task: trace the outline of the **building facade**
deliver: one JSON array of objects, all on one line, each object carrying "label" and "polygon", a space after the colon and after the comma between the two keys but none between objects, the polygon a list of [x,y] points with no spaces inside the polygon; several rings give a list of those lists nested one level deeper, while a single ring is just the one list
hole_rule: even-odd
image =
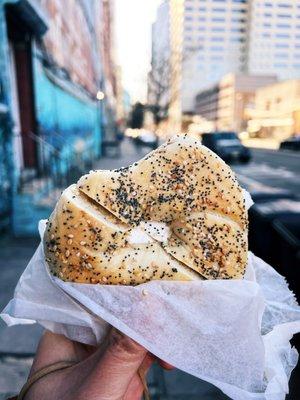
[{"label": "building facade", "polygon": [[0,205],[0,220],[2,226],[10,224],[15,234],[19,235],[36,233],[38,219],[47,217],[57,197],[57,193],[84,172],[101,153],[101,143],[103,136],[104,121],[108,119],[105,108],[97,98],[98,91],[109,93],[108,87],[113,79],[114,65],[103,67],[103,25],[108,29],[103,17],[107,1],[89,1],[71,0],[67,2],[56,0],[41,0],[33,2],[28,0],[0,0],[0,111],[0,158],[1,162],[0,185],[6,194]]},{"label": "building facade", "polygon": [[[209,89],[220,81],[223,76],[229,73],[252,75],[276,75],[281,79],[288,79],[300,77],[299,59],[300,43],[300,3],[294,0],[190,0],[176,1],[166,0],[165,11],[168,4],[168,13],[158,14],[156,22],[162,33],[165,26],[169,26],[169,39],[170,45],[174,40],[181,43],[180,58],[177,59],[177,65],[171,64],[170,77],[173,69],[180,72],[174,84],[170,80],[170,90],[180,82],[180,93],[177,97],[182,113],[189,113],[193,112],[195,96],[202,90]],[[172,18],[173,9],[182,10],[177,19]],[[155,34],[152,41],[159,41],[160,34]],[[173,35],[182,35],[181,40],[173,39]],[[161,22],[163,14],[165,19],[165,25]],[[153,48],[159,47],[154,43]]]},{"label": "building facade", "polygon": [[218,84],[208,89],[202,91],[196,95],[195,100],[195,114],[200,116],[206,120],[212,122],[216,128],[218,116],[219,94],[220,89]]},{"label": "building facade", "polygon": [[241,72],[245,70],[246,54],[247,15],[249,6],[247,1],[224,1],[208,0],[210,1],[185,0],[183,24],[184,28],[183,44],[182,103],[182,112],[192,111],[193,107],[193,101],[199,89],[209,87],[212,83],[216,82],[227,73],[232,72]]},{"label": "building facade", "polygon": [[249,116],[248,129],[250,133],[263,137],[271,137],[280,141],[284,140],[289,137],[300,133],[300,79],[296,80],[289,80],[266,86],[257,90],[255,97],[254,107],[251,107],[248,111]]},{"label": "building facade", "polygon": [[254,107],[256,91],[257,89],[276,82],[276,77],[269,75],[263,76],[263,75],[227,74],[220,81],[217,85],[214,85],[210,88],[200,92],[195,99],[195,113],[205,119],[205,121],[212,122],[214,129],[222,131],[234,131],[239,132],[247,130],[249,115],[249,109]]},{"label": "building facade", "polygon": [[248,36],[247,67],[249,72],[253,74],[276,74],[280,80],[300,78],[300,2],[296,0],[251,0],[249,10],[249,27]]}]

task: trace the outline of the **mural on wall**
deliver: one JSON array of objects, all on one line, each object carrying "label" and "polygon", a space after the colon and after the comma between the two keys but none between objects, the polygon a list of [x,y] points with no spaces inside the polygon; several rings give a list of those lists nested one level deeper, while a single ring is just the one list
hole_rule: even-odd
[{"label": "mural on wall", "polygon": [[42,138],[55,149],[59,150],[62,159],[62,163],[61,167],[64,168],[63,159],[67,160],[72,160],[79,151],[83,160],[88,159],[92,160],[100,156],[101,144],[101,119],[99,103],[89,98],[87,94],[78,89],[75,91],[72,83],[66,79],[57,77],[48,69],[44,67],[36,49],[33,57],[35,102],[36,114],[38,130],[38,134]]}]

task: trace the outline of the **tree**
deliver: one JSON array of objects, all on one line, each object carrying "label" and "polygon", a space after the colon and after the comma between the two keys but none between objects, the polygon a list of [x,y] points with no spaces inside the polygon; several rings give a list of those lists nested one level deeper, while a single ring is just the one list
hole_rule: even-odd
[{"label": "tree", "polygon": [[[152,54],[151,70],[148,75],[148,101],[157,125],[160,121],[168,116],[168,111],[171,104],[180,96],[181,88],[180,86],[176,87],[171,90],[172,79],[176,79],[174,76],[174,68],[181,69],[182,67],[182,63],[187,62],[197,55],[202,48],[201,46],[196,46],[190,48],[184,52],[180,52],[174,53],[167,50],[162,50],[157,54]],[[171,72],[171,58],[173,55],[173,75]],[[174,66],[174,58],[176,62]]]},{"label": "tree", "polygon": [[169,57],[162,56],[157,59],[152,59],[151,68],[148,77],[148,98],[151,110],[154,116],[156,124],[160,122],[164,118],[167,116],[168,109],[169,105],[170,71],[170,64]]}]

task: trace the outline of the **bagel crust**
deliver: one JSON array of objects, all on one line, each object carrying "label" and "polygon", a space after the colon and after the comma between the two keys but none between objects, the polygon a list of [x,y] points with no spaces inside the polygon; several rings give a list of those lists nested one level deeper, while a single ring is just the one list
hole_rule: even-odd
[{"label": "bagel crust", "polygon": [[[247,259],[247,232],[248,222],[243,192],[230,168],[216,155],[198,142],[185,136],[178,136],[147,155],[141,160],[128,167],[113,171],[97,170],[85,175],[74,185],[65,190],[48,222],[44,237],[45,256],[52,273],[67,281],[108,284],[127,284],[134,285],[156,279],[179,280],[243,278]],[[159,229],[155,223],[167,225],[169,235],[161,241],[154,233]],[[144,232],[145,239],[143,243],[136,243],[129,239],[136,228]],[[152,222],[154,227],[151,231],[146,229]]]}]

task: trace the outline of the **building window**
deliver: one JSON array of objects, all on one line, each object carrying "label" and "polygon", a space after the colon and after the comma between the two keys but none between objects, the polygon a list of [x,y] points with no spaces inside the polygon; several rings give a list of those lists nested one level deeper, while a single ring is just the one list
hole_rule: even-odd
[{"label": "building window", "polygon": [[271,34],[269,33],[263,33],[262,36],[266,38],[270,38],[271,36]]},{"label": "building window", "polygon": [[239,28],[233,27],[232,29],[231,27],[231,32],[237,32],[244,33],[245,31],[245,29],[243,28]]},{"label": "building window", "polygon": [[276,43],[275,46],[275,48],[288,48],[289,46],[289,44],[287,43]]},{"label": "building window", "polygon": [[191,21],[194,19],[190,16],[185,16],[185,20],[187,21]]},{"label": "building window", "polygon": [[211,40],[213,42],[223,42],[224,40],[224,38],[222,37],[212,37]]},{"label": "building window", "polygon": [[246,20],[242,18],[237,18],[233,17],[232,20],[232,22],[238,22],[242,23],[246,22]]},{"label": "building window", "polygon": [[282,67],[282,69],[287,68],[287,64],[283,63],[276,63],[275,62],[274,67],[277,68],[281,69]]},{"label": "building window", "polygon": [[278,14],[278,18],[291,18],[292,16],[288,14]]},{"label": "building window", "polygon": [[283,34],[279,33],[281,34],[276,34],[276,37],[279,38],[290,38],[290,35],[288,34]]},{"label": "building window", "polygon": [[245,39],[240,37],[233,37],[229,40],[232,42],[238,42],[242,43],[245,42]]},{"label": "building window", "polygon": [[277,24],[277,26],[276,24],[277,28],[290,28],[290,25],[288,24]]},{"label": "building window", "polygon": [[209,49],[211,49],[211,51],[223,51],[223,47],[219,46],[213,46]]},{"label": "building window", "polygon": [[212,8],[212,12],[225,12],[226,11],[225,8]]},{"label": "building window", "polygon": [[185,10],[188,11],[193,11],[193,7],[185,7]]},{"label": "building window", "polygon": [[270,28],[271,26],[271,24],[269,23],[263,23],[263,26],[267,28]]},{"label": "building window", "polygon": [[225,30],[225,28],[223,27],[212,27],[211,30],[213,32],[224,32]]},{"label": "building window", "polygon": [[206,27],[205,29],[205,26],[199,26],[198,29],[198,31],[205,31]]},{"label": "building window", "polygon": [[277,53],[276,55],[275,53],[275,58],[288,58],[288,54],[284,53]]},{"label": "building window", "polygon": [[279,6],[277,7],[282,8],[289,8],[293,7],[289,4],[282,3],[277,5]]},{"label": "building window", "polygon": [[198,20],[202,22],[206,21],[206,18],[204,17],[199,17]]},{"label": "building window", "polygon": [[214,22],[225,22],[225,18],[213,17],[212,20]]},{"label": "building window", "polygon": [[272,3],[265,3],[265,5],[264,3],[265,7],[272,7],[273,6]]},{"label": "building window", "polygon": [[264,15],[263,13],[264,17],[268,18],[273,16],[272,15],[271,13],[264,13]]},{"label": "building window", "polygon": [[248,11],[245,9],[232,9],[232,12],[235,13],[245,13]]},{"label": "building window", "polygon": [[199,11],[201,12],[205,12],[206,10],[206,8],[204,7],[199,7]]},{"label": "building window", "polygon": [[233,3],[243,3],[243,4],[247,3],[247,0],[232,0]]}]

